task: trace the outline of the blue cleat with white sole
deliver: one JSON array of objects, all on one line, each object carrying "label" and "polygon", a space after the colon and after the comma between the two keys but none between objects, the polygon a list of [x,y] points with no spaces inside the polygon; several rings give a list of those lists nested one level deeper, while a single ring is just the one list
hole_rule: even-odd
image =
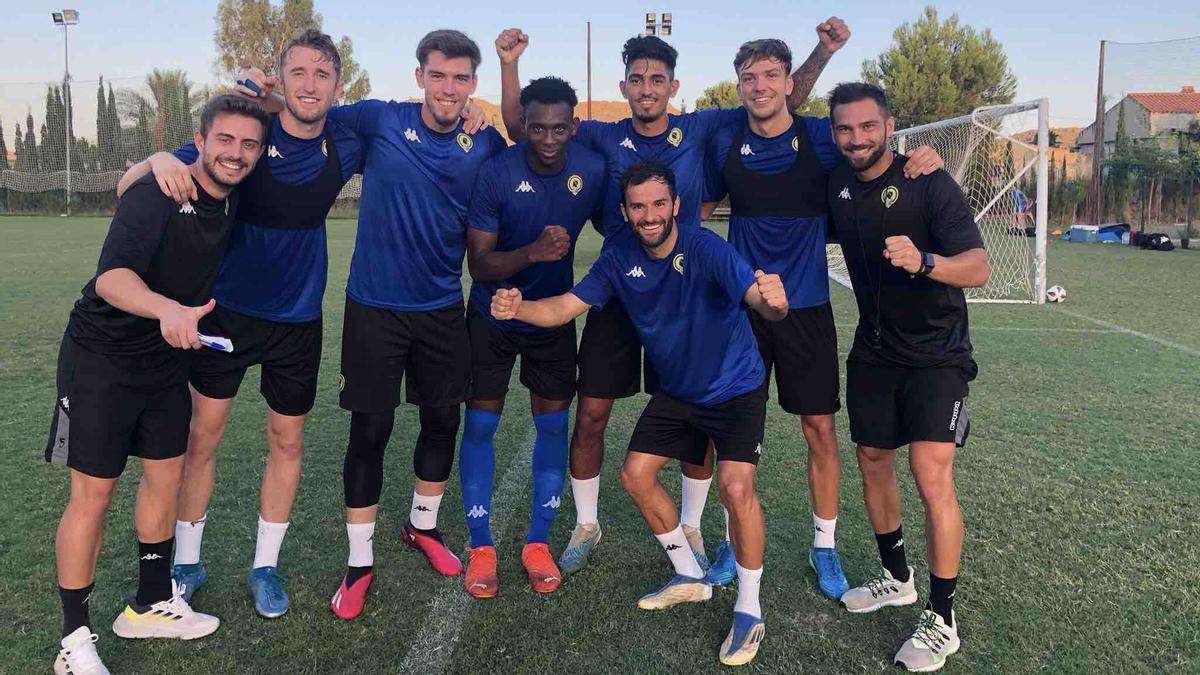
[{"label": "blue cleat with white sole", "polygon": [[714,586],[726,586],[732,583],[736,576],[735,556],[730,542],[726,539],[717,547],[714,558],[705,579]]},{"label": "blue cleat with white sole", "polygon": [[735,612],[733,622],[730,631],[721,647],[719,657],[720,663],[730,666],[736,666],[748,664],[754,659],[765,634],[765,622],[760,618],[743,612]]},{"label": "blue cleat with white sole", "polygon": [[264,618],[277,618],[287,613],[289,606],[289,598],[283,587],[283,580],[279,575],[276,567],[269,566],[250,569],[247,581],[247,590],[253,598],[256,612]]},{"label": "blue cleat with white sole", "polygon": [[177,564],[172,566],[172,578],[178,586],[179,595],[190,604],[193,594],[206,582],[207,576],[203,562],[198,562],[194,564]]},{"label": "blue cleat with white sole", "polygon": [[831,599],[838,600],[849,588],[845,575],[840,562],[840,557],[835,548],[819,548],[815,547],[810,549],[809,559],[810,565],[817,574],[820,592]]}]

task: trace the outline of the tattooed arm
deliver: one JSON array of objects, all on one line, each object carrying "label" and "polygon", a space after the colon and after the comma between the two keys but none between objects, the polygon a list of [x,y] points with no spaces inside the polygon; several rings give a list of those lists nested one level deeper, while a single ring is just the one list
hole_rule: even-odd
[{"label": "tattooed arm", "polygon": [[819,39],[818,43],[804,63],[799,66],[792,74],[793,90],[787,101],[790,110],[794,110],[802,105],[808,97],[819,76],[835,52],[845,45],[850,36],[850,31],[845,22],[835,16],[818,25],[816,29]]}]

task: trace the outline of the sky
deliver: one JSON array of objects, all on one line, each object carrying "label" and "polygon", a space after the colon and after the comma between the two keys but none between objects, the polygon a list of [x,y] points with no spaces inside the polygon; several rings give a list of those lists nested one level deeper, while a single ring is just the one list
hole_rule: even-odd
[{"label": "sky", "polygon": [[[888,47],[894,28],[919,16],[927,0],[813,2],[756,0],[675,2],[671,0],[606,0],[584,9],[553,10],[548,2],[471,3],[403,3],[363,0],[350,4],[314,0],[328,34],[353,38],[355,59],[370,73],[373,97],[403,99],[420,95],[413,76],[415,43],[430,29],[450,27],[465,31],[479,43],[484,56],[476,95],[499,102],[499,68],[492,41],[503,27],[521,27],[532,39],[521,65],[522,82],[539,75],[558,74],[574,84],[583,99],[586,84],[585,23],[592,22],[593,99],[619,99],[617,84],[623,74],[619,55],[622,41],[642,30],[645,11],[673,12],[675,31],[669,40],[681,52],[676,74],[682,85],[675,103],[691,105],[709,84],[733,78],[731,60],[739,44],[748,39],[777,36],[791,44],[798,65],[816,42],[815,25],[833,14],[848,22],[853,37],[828,66],[814,90],[822,94],[839,82],[859,79],[862,62]],[[989,2],[934,2],[943,17],[954,13],[978,30],[989,29],[1003,46],[1018,83],[1017,101],[1049,97],[1053,126],[1084,126],[1093,119],[1099,40],[1135,43],[1200,35],[1200,15],[1193,0],[1154,2],[993,0]],[[102,75],[119,87],[137,85],[152,68],[184,68],[193,82],[215,83],[213,40],[216,0],[165,2],[114,0],[67,5],[80,11],[80,25],[70,28],[69,43],[78,135],[90,136],[94,127],[96,79]],[[32,106],[37,118],[43,108],[46,82],[61,81],[63,73],[63,35],[49,15],[64,5],[27,0],[4,7],[3,57],[0,61],[0,117],[7,137]],[[1173,70],[1196,73],[1191,84],[1200,85],[1200,56],[1192,63],[1171,62]]]}]

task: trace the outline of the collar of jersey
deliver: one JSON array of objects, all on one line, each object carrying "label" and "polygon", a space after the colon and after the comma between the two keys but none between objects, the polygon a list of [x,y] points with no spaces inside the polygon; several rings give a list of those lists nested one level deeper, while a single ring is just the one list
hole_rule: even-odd
[{"label": "collar of jersey", "polygon": [[326,132],[331,121],[326,117],[324,124],[320,133],[316,136],[312,138],[303,138],[292,135],[282,126],[282,122],[279,114],[272,114],[272,125],[269,136],[269,140],[273,141],[277,139],[295,145],[300,145],[316,143],[323,140]]},{"label": "collar of jersey", "polygon": [[889,180],[896,172],[900,171],[907,160],[906,156],[899,153],[895,153],[892,163],[884,173],[874,179],[867,181],[863,181],[859,179],[857,173],[852,172],[855,180],[861,189],[868,191],[876,187]]},{"label": "collar of jersey", "polygon": [[659,134],[651,136],[644,135],[636,131],[632,116],[625,119],[629,133],[639,140],[650,142],[654,142],[665,139],[672,129],[677,126],[677,117],[668,111],[667,115],[668,121],[667,129]]}]

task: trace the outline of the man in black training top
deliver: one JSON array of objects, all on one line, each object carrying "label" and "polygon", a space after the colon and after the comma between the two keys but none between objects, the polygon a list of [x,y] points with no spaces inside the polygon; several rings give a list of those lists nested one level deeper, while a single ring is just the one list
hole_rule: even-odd
[{"label": "man in black training top", "polygon": [[960,646],[952,605],[963,541],[963,524],[953,482],[953,458],[970,430],[966,404],[969,382],[977,373],[968,334],[967,310],[963,288],[984,286],[990,274],[982,237],[960,188],[944,170],[908,181],[901,177],[907,158],[890,150],[887,142],[895,123],[882,90],[864,83],[839,84],[829,96],[834,140],[847,161],[831,173],[828,192],[832,230],[841,244],[856,296],[860,318],[847,364],[847,407],[864,487],[864,497],[882,561],[882,575],[846,592],[840,601],[850,612],[863,613],[917,602],[913,569],[907,565],[900,519],[900,499],[895,475],[894,449],[910,445],[909,462],[924,506],[931,594],[915,631],[896,654],[895,662],[913,672],[935,672]]},{"label": "man in black training top", "polygon": [[196,323],[216,306],[210,294],[228,241],[235,211],[233,188],[251,172],[261,154],[270,118],[255,104],[233,96],[217,96],[205,106],[195,141],[200,157],[190,168],[198,198],[180,205],[162,192],[151,175],[138,180],[121,198],[102,249],[95,277],[85,286],[70,315],[59,353],[56,404],[45,454],[47,461],[70,466],[71,494],[56,535],[59,590],[63,607],[63,639],[53,667],[57,674],[108,674],[94,647],[96,637],[88,613],[105,514],[129,455],[141,456],[143,471],[134,512],[139,550],[139,586],[113,624],[113,632],[125,638],[200,638],[218,629],[218,618],[194,612],[172,584],[170,573],[177,498],[182,479],[191,413],[187,350],[203,348]]}]

